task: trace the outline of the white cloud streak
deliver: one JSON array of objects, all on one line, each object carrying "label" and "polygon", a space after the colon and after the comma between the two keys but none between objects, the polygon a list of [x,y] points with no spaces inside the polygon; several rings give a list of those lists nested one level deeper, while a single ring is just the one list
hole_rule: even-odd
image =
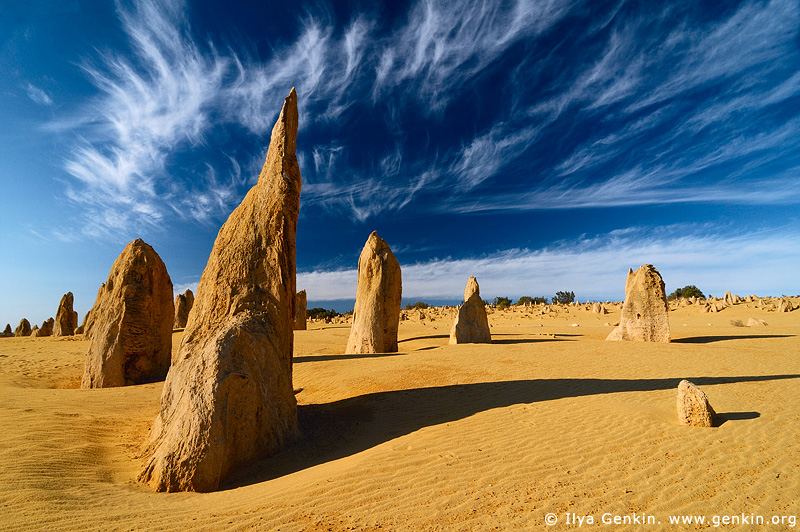
[{"label": "white cloud streak", "polygon": [[28,82],[25,87],[25,90],[29,98],[38,105],[51,106],[54,104],[50,96],[43,90]]},{"label": "white cloud streak", "polygon": [[[579,12],[571,1],[443,2],[419,0],[392,31],[378,35],[379,21],[358,14],[340,30],[327,16],[305,15],[297,37],[262,59],[195,41],[181,1],[140,0],[133,8],[119,7],[119,16],[132,53],[102,52],[84,71],[101,93],[81,119],[53,122],[53,131],[75,126],[79,138],[63,165],[72,178],[67,195],[85,211],[84,234],[107,237],[125,230],[159,226],[173,216],[205,223],[225,216],[249,185],[236,161],[217,153],[223,164],[175,168],[175,158],[209,151],[207,140],[217,127],[241,126],[257,138],[269,134],[280,100],[292,85],[299,90],[302,124],[338,124],[355,105],[372,105],[373,111],[385,112],[387,134],[395,138],[394,146],[354,167],[343,139],[335,137],[299,153],[306,183],[302,201],[364,221],[385,212],[398,212],[413,201],[428,198],[430,211],[466,212],[588,207],[686,202],[783,203],[797,200],[795,160],[773,175],[757,176],[758,169],[795,147],[800,136],[800,121],[775,120],[758,132],[751,127],[752,119],[800,94],[800,76],[785,71],[784,58],[797,58],[796,29],[800,23],[800,9],[794,1],[746,2],[726,18],[698,28],[674,19],[675,7],[641,18],[625,15],[619,7],[579,38],[596,43],[566,68],[553,58],[560,44],[542,56],[541,42],[558,24]],[[501,101],[494,120],[474,132],[455,135],[456,141],[409,153],[399,117],[421,112],[420,120],[438,120],[451,101],[463,97],[477,79],[493,70],[513,50],[518,56],[514,76],[556,68],[556,75],[539,88],[547,99],[527,102],[525,93]],[[602,133],[588,135],[553,164],[536,159],[515,166],[555,129],[569,133],[597,123]],[[49,95],[30,84],[26,90],[33,101],[51,105]],[[494,186],[500,178],[514,186],[514,195]],[[741,162],[738,174],[725,174],[722,167]],[[696,98],[697,91],[715,89],[713,98]]]},{"label": "white cloud streak", "polygon": [[466,3],[455,0],[445,1],[421,0],[411,11],[408,22],[392,38],[382,52],[372,93],[374,98],[398,88],[409,90],[424,95],[431,109],[438,110],[446,105],[453,93],[473,77],[487,69],[516,42],[544,33],[570,12],[573,3],[568,1],[550,1],[518,0],[511,4],[490,0]]},{"label": "white cloud streak", "polygon": [[[583,238],[536,250],[512,249],[476,258],[438,259],[408,265],[402,264],[404,298],[459,299],[468,276],[474,275],[478,278],[484,298],[499,296],[551,296],[558,290],[573,290],[579,299],[623,299],[626,271],[644,264],[655,264],[670,291],[693,283],[709,294],[720,295],[727,290],[742,294],[779,295],[789,286],[796,286],[796,266],[800,261],[800,236],[790,228],[783,228],[731,235],[721,235],[712,227],[679,225],[659,228],[634,227],[591,238]],[[349,270],[298,272],[298,285],[306,290],[310,300],[350,299],[355,298],[357,271]]]}]

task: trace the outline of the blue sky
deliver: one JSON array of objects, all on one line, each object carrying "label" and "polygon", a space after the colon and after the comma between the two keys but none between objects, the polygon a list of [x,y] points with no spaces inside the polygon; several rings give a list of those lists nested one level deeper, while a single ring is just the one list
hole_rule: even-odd
[{"label": "blue sky", "polygon": [[219,227],[259,174],[273,122],[289,89],[296,86],[300,109],[298,148],[303,184],[297,246],[298,287],[307,289],[310,303],[354,298],[357,256],[372,229],[388,241],[402,265],[406,299],[459,299],[468,275],[477,275],[484,296],[551,296],[558,290],[573,290],[580,299],[622,298],[626,269],[650,262],[660,270],[670,291],[691,283],[710,293],[800,294],[800,5],[794,0],[726,2],[528,1],[297,2],[126,1],[42,0],[26,2],[0,1],[0,322],[16,324],[22,316],[37,324],[54,314],[61,295],[71,289],[81,317],[92,306],[97,289],[125,244],[140,236],[163,257],[177,291],[197,284]]}]

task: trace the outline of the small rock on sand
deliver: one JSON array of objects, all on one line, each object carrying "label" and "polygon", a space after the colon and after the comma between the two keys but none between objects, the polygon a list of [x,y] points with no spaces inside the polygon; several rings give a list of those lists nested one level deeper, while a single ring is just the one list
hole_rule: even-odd
[{"label": "small rock on sand", "polygon": [[714,422],[715,412],[711,406],[705,393],[688,380],[682,380],[679,384],[678,388],[677,403],[678,419],[680,424],[703,427],[712,427]]}]

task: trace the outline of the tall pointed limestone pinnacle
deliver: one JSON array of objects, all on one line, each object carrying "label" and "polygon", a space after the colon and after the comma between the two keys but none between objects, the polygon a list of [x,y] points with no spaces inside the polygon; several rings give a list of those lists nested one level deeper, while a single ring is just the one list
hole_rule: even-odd
[{"label": "tall pointed limestone pinnacle", "polygon": [[665,291],[665,285],[660,274],[654,266],[646,264],[634,271],[630,268],[626,280],[625,298],[619,324],[608,336],[606,340],[617,341],[627,340],[655,342],[670,342],[670,332],[668,310]]},{"label": "tall pointed limestone pinnacle", "polygon": [[480,296],[479,286],[475,277],[470,275],[465,288],[464,301],[458,308],[451,330],[449,344],[472,343],[491,343],[491,334],[484,302]]},{"label": "tall pointed limestone pinnacle", "polygon": [[352,326],[345,353],[349,354],[390,353],[399,351],[397,341],[402,293],[401,269],[388,244],[373,231],[370,235],[360,255],[358,266],[357,291]]},{"label": "tall pointed limestone pinnacle", "polygon": [[292,382],[294,303],[296,286],[295,243],[301,185],[301,178],[295,151],[298,126],[297,96],[293,88],[273,129],[265,163],[257,182],[221,228],[198,286],[193,310],[189,315],[182,342],[165,381],[160,408],[145,449],[146,463],[138,479],[159,491],[214,491],[230,472],[239,467],[280,451],[285,444],[298,436],[297,411]]}]

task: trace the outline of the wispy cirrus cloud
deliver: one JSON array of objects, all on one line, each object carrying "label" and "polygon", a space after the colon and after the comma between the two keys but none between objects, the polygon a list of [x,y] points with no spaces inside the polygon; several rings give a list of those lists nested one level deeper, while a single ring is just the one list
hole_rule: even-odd
[{"label": "wispy cirrus cloud", "polygon": [[47,106],[53,105],[53,101],[49,94],[42,89],[29,82],[25,85],[25,90],[28,96],[31,100],[37,104]]},{"label": "wispy cirrus cloud", "polygon": [[[143,0],[133,6],[119,5],[119,17],[130,51],[101,51],[83,70],[100,93],[80,120],[62,121],[52,127],[62,131],[71,123],[77,139],[63,166],[71,177],[68,195],[86,214],[85,234],[115,235],[124,227],[155,227],[172,217],[206,223],[225,216],[250,185],[241,168],[255,153],[212,146],[220,131],[245,131],[251,140],[265,141],[277,112],[276,105],[292,85],[298,87],[303,127],[324,130],[326,135],[309,135],[298,153],[305,181],[302,201],[361,222],[386,213],[399,212],[413,202],[421,211],[458,213],[713,201],[772,204],[798,201],[795,181],[800,123],[780,111],[800,95],[800,78],[790,65],[800,58],[795,42],[800,9],[792,0],[747,1],[701,23],[686,6],[616,6],[602,13],[579,1],[414,2],[387,28],[375,13],[355,13],[341,25],[327,13],[303,13],[297,32],[261,59],[232,46],[223,49],[194,37],[183,2]],[[372,144],[362,136],[338,134],[335,128],[358,129],[366,121],[382,142]],[[428,135],[427,143],[414,142],[419,134]],[[456,121],[460,127],[450,132],[447,121]],[[464,121],[464,108],[475,115]]]},{"label": "wispy cirrus cloud", "polygon": [[372,92],[375,101],[386,93],[400,89],[423,95],[430,109],[439,110],[473,77],[487,70],[514,44],[546,32],[569,13],[575,3],[567,0],[542,2],[523,0],[504,2],[484,0],[467,4],[456,1],[437,2],[430,0],[422,0],[412,7],[406,24],[387,39],[382,51]]},{"label": "wispy cirrus cloud", "polygon": [[[214,212],[222,215],[241,192],[235,175],[225,176],[199,168],[184,168],[191,176],[177,174],[173,163],[177,156],[205,151],[210,133],[226,124],[243,127],[257,137],[267,134],[274,120],[276,102],[293,85],[301,95],[301,114],[312,121],[336,121],[359,100],[381,106],[410,91],[417,92],[426,112],[437,112],[458,96],[460,87],[485,70],[517,43],[546,31],[570,11],[571,2],[480,2],[472,4],[421,2],[410,7],[408,19],[390,34],[376,34],[377,17],[358,13],[340,30],[327,14],[304,14],[297,38],[275,48],[271,56],[261,60],[234,48],[222,49],[196,40],[186,17],[186,6],[179,0],[160,2],[145,0],[134,5],[118,4],[119,19],[131,50],[125,52],[105,50],[84,65],[84,72],[101,93],[91,105],[92,112],[80,109],[81,118],[54,121],[50,128],[58,131],[77,130],[80,136],[64,165],[72,180],[68,196],[80,204],[88,216],[86,232],[96,235],[116,233],[122,225],[155,224],[177,212],[186,218],[206,219]],[[365,219],[386,208],[398,210],[410,201],[408,194],[433,181],[438,171],[419,170],[421,160],[409,171],[402,172],[401,148],[381,157],[381,168],[343,168],[353,179],[332,181],[330,175],[313,176],[319,186],[308,188],[309,199],[336,208],[349,208],[356,219]],[[478,137],[448,164],[463,165],[488,145]],[[384,202],[372,202],[363,185],[384,192]],[[196,194],[198,180],[210,193]],[[474,184],[483,179],[472,170]],[[209,202],[209,195],[220,198]]]},{"label": "wispy cirrus cloud", "polygon": [[[558,290],[573,290],[579,299],[620,300],[624,297],[625,276],[629,268],[637,268],[643,264],[654,264],[661,274],[669,291],[692,283],[711,294],[720,295],[727,290],[742,294],[781,295],[785,288],[795,284],[797,262],[800,258],[800,236],[789,227],[731,234],[727,229],[711,226],[681,224],[667,227],[629,227],[603,235],[560,242],[540,249],[510,249],[479,257],[451,258],[434,258],[429,261],[402,265],[404,297],[459,299],[468,276],[477,275],[483,297],[504,296],[519,297],[525,295],[550,297]],[[354,299],[357,275],[356,270],[298,272],[298,286],[307,290],[311,300]]]}]

